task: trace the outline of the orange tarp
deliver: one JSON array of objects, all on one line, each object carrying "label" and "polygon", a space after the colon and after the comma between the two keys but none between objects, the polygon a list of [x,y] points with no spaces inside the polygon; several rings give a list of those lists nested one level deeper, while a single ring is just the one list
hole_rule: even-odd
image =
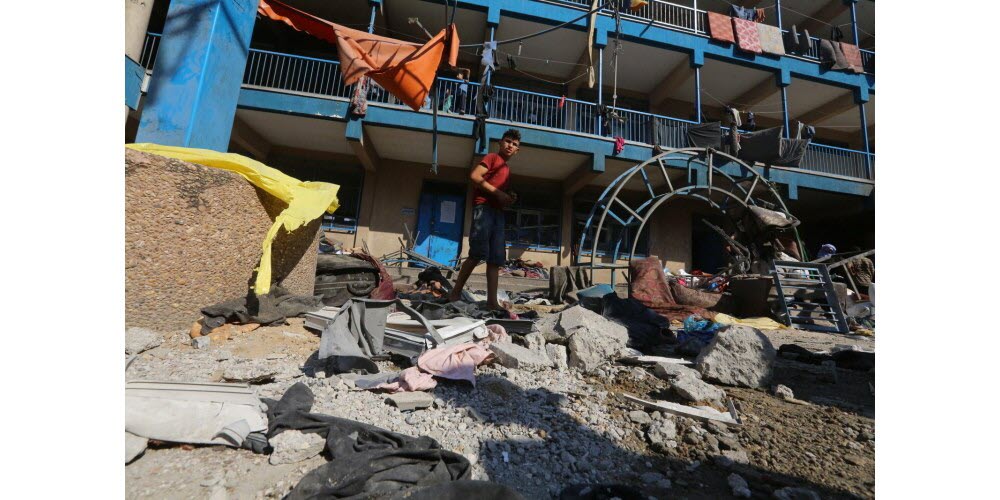
[{"label": "orange tarp", "polygon": [[418,110],[423,104],[433,83],[437,70],[446,51],[449,66],[456,67],[459,45],[459,40],[456,26],[452,24],[422,45],[379,36],[362,31],[351,29],[322,19],[274,0],[259,0],[258,12],[262,15],[336,45],[345,84],[353,84],[364,75],[369,76],[381,86],[413,109]]}]

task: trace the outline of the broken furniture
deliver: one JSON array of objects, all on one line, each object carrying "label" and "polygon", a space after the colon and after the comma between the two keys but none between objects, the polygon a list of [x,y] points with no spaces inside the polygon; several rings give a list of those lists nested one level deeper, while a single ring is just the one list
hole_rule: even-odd
[{"label": "broken furniture", "polygon": [[826,265],[822,264],[774,260],[773,265],[773,273],[778,305],[777,316],[780,321],[787,325],[809,330],[825,332],[848,333],[849,329],[845,315],[836,294]]},{"label": "broken furniture", "polygon": [[350,255],[320,254],[317,258],[315,289],[314,293],[323,297],[323,304],[330,306],[340,306],[349,299],[358,297],[367,298],[373,292],[380,282],[379,270],[374,264]]}]

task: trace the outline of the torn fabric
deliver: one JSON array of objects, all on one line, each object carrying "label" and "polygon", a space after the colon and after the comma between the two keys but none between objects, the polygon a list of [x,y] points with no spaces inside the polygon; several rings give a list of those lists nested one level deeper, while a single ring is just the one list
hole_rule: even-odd
[{"label": "torn fabric", "polygon": [[264,164],[235,153],[221,153],[213,150],[159,145],[150,143],[126,144],[131,149],[215,168],[231,171],[241,175],[256,186],[288,204],[286,208],[275,218],[262,243],[262,254],[253,291],[259,296],[270,292],[271,279],[272,244],[281,227],[290,232],[311,222],[326,213],[333,214],[340,205],[337,196],[339,185],[324,182],[300,181]]},{"label": "torn fabric", "polygon": [[380,36],[349,28],[330,22],[274,0],[260,0],[258,10],[260,14],[333,44],[337,47],[342,74],[346,85],[351,85],[364,75],[369,76],[386,90],[416,111],[420,109],[430,91],[443,57],[446,53],[449,66],[456,67],[459,47],[457,27],[453,23],[422,45]]}]

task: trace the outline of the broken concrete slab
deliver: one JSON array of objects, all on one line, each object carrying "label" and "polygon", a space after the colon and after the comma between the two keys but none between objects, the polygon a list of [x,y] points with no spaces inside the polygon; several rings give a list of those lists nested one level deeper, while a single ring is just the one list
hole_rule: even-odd
[{"label": "broken concrete slab", "polygon": [[131,462],[145,451],[148,444],[148,440],[147,438],[135,435],[126,431],[125,434],[125,463],[127,464]]},{"label": "broken concrete slab", "polygon": [[647,412],[640,410],[633,410],[628,413],[629,419],[633,422],[641,425],[645,424],[649,424],[653,421]]},{"label": "broken concrete slab", "polygon": [[626,346],[628,339],[627,331],[623,328],[619,329],[604,329],[594,326],[582,326],[574,329],[568,343],[569,357],[569,366],[578,368],[587,373],[592,373],[600,367],[614,362],[618,355]]},{"label": "broken concrete slab", "polygon": [[657,362],[653,367],[653,372],[657,377],[668,381],[681,376],[689,376],[700,379],[702,378],[701,373],[691,368],[677,364],[663,363]]},{"label": "broken concrete slab", "polygon": [[269,458],[269,464],[276,465],[294,463],[316,456],[323,451],[326,441],[324,437],[315,433],[306,433],[296,430],[285,430],[267,441],[274,449]]},{"label": "broken concrete slab", "polygon": [[236,362],[225,368],[223,375],[223,379],[228,382],[263,383],[274,379],[278,375],[281,370],[273,365],[256,361],[247,360],[240,362]]},{"label": "broken concrete slab", "polygon": [[544,348],[549,359],[553,361],[555,368],[561,371],[568,369],[568,351],[565,346],[554,344],[547,344]]},{"label": "broken concrete slab", "polygon": [[211,337],[205,336],[200,336],[202,337],[192,338],[191,345],[196,349],[204,349],[208,348],[211,344]]},{"label": "broken concrete slab", "polygon": [[537,332],[533,332],[528,334],[523,337],[526,342],[526,348],[533,350],[544,350],[545,345],[546,343],[543,335]]},{"label": "broken concrete slab", "polygon": [[417,391],[415,392],[403,392],[390,395],[386,398],[386,402],[398,407],[400,411],[411,411],[430,407],[434,403],[434,399],[432,395],[425,392]]},{"label": "broken concrete slab", "polygon": [[536,323],[536,327],[546,341],[565,345],[578,329],[588,328],[592,331],[604,332],[608,336],[615,338],[624,338],[627,343],[628,337],[627,328],[592,311],[581,306],[573,306]]},{"label": "broken concrete slab", "polygon": [[553,364],[544,351],[530,349],[511,343],[503,343],[499,344],[491,344],[490,349],[495,355],[498,363],[504,367],[534,371],[552,368]]},{"label": "broken concrete slab", "polygon": [[740,425],[740,422],[730,413],[717,411],[709,407],[693,407],[679,404],[667,401],[649,401],[627,394],[620,394],[622,398],[628,401],[639,404],[645,407],[680,416],[691,418],[702,421],[716,421],[730,425]]},{"label": "broken concrete slab", "polygon": [[163,343],[163,336],[148,328],[134,327],[129,327],[125,333],[125,353],[128,355],[135,355],[150,349],[157,347]]},{"label": "broken concrete slab", "polygon": [[695,362],[697,367],[705,379],[727,385],[754,388],[767,388],[773,372],[773,366],[777,353],[770,341],[757,329],[740,325],[733,325],[717,333],[710,344],[700,353]]},{"label": "broken concrete slab", "polygon": [[749,456],[745,450],[725,450],[720,453],[723,457],[735,463],[747,465],[749,464]]},{"label": "broken concrete slab", "polygon": [[663,364],[692,365],[691,361],[685,359],[656,356],[637,355],[635,356],[629,356],[621,358],[619,361],[624,364],[646,365]]},{"label": "broken concrete slab", "polygon": [[726,395],[724,391],[693,376],[685,374],[672,379],[670,383],[671,389],[680,396],[685,399],[692,402],[723,404]]}]

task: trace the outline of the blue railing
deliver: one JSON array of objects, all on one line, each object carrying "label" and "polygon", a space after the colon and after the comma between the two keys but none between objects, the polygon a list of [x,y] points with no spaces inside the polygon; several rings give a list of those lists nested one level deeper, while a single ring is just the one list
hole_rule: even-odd
[{"label": "blue railing", "polygon": [[[596,104],[578,100],[495,85],[491,101],[490,119],[550,128],[592,135],[621,136],[627,141],[644,144],[657,144],[665,148],[687,147],[687,131],[692,121],[621,108],[612,108],[622,120],[611,120],[610,129],[602,131],[599,108]],[[354,87],[345,85],[337,61],[301,56],[250,48],[243,80],[243,85],[321,96],[326,98],[349,99]],[[805,170],[858,178],[872,179],[865,152],[812,143],[800,167]],[[473,114],[480,85],[469,81],[467,95],[463,103],[460,97],[461,80],[438,78],[439,107],[443,112]],[[143,66],[152,69],[160,35],[149,34],[141,59]],[[368,101],[403,106],[391,94],[374,84],[368,91]],[[445,110],[447,97],[452,96],[450,109]],[[875,155],[868,155],[873,165]]]}]

